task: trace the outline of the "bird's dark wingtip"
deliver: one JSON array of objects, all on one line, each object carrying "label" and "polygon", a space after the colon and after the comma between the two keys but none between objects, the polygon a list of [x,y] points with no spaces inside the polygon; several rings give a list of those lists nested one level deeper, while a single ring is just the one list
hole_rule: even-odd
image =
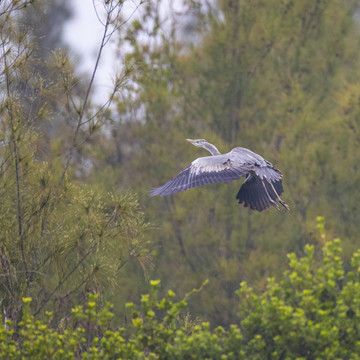
[{"label": "bird's dark wingtip", "polygon": [[290,207],[281,199],[278,192],[282,193],[283,191],[281,181],[273,182],[267,182],[266,180],[262,180],[258,177],[253,177],[242,185],[236,197],[240,204],[243,203],[245,207],[250,207],[250,209],[255,210],[261,212],[273,206],[279,211],[281,210],[277,202],[278,200],[285,209],[290,212]]},{"label": "bird's dark wingtip", "polygon": [[159,195],[160,196],[164,196],[169,195],[172,193],[168,191],[167,187],[168,183],[160,187],[156,188],[151,188],[149,191],[149,196],[152,197]]},{"label": "bird's dark wingtip", "polygon": [[148,195],[151,197],[153,197],[157,195],[159,195],[159,191],[157,190],[160,188],[150,188],[148,191]]}]

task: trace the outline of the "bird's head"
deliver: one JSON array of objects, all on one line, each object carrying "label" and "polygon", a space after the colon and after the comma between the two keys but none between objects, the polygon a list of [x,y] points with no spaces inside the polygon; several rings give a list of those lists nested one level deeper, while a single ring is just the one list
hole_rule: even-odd
[{"label": "bird's head", "polygon": [[204,139],[186,139],[187,141],[191,143],[195,146],[203,148],[210,152],[213,155],[220,155],[220,153],[216,147],[208,142]]},{"label": "bird's head", "polygon": [[185,140],[191,143],[195,146],[199,147],[203,147],[207,144],[209,143],[204,139],[187,139]]}]

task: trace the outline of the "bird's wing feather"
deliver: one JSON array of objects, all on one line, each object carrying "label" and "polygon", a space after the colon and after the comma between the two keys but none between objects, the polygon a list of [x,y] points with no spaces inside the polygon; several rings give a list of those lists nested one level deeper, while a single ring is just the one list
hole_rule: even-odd
[{"label": "bird's wing feather", "polygon": [[159,195],[164,196],[187,190],[193,187],[211,183],[226,182],[231,182],[247,175],[251,169],[251,166],[237,161],[233,156],[231,151],[231,153],[212,156],[198,158],[167,183],[160,187],[150,191],[151,196]]}]

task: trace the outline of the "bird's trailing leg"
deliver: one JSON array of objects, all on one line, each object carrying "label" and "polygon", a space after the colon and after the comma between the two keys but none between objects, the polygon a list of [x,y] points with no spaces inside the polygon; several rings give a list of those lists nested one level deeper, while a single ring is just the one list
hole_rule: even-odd
[{"label": "bird's trailing leg", "polygon": [[277,197],[277,198],[283,207],[288,211],[290,211],[290,207],[281,199],[274,187],[272,183],[270,181],[270,184]]},{"label": "bird's trailing leg", "polygon": [[263,180],[261,180],[262,182],[262,184],[269,199],[273,206],[276,207],[277,210],[280,211],[280,209],[276,202],[276,201],[273,200],[270,195],[265,185]]}]

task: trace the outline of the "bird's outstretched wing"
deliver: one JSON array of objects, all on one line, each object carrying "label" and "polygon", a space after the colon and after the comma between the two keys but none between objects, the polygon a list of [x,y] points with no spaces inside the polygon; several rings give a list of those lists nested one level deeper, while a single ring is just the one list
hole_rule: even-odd
[{"label": "bird's outstretched wing", "polygon": [[185,168],[177,175],[163,186],[154,189],[150,191],[150,196],[160,195],[164,196],[187,190],[193,187],[199,186],[211,183],[224,182],[230,182],[238,179],[243,176],[247,178],[238,193],[236,199],[246,207],[249,207],[254,210],[261,211],[273,206],[280,210],[277,204],[278,200],[285,209],[289,210],[289,206],[279,197],[283,193],[282,180],[282,175],[280,171],[274,168],[272,164],[257,154],[246,148],[236,147],[230,153],[198,158]]},{"label": "bird's outstretched wing", "polygon": [[252,166],[248,164],[241,164],[234,159],[231,153],[212,156],[202,157],[195,160],[172,179],[163,186],[150,190],[150,196],[161,195],[159,196],[164,196],[187,190],[193,187],[199,186],[211,183],[226,182],[231,182],[247,175],[251,169]]}]

